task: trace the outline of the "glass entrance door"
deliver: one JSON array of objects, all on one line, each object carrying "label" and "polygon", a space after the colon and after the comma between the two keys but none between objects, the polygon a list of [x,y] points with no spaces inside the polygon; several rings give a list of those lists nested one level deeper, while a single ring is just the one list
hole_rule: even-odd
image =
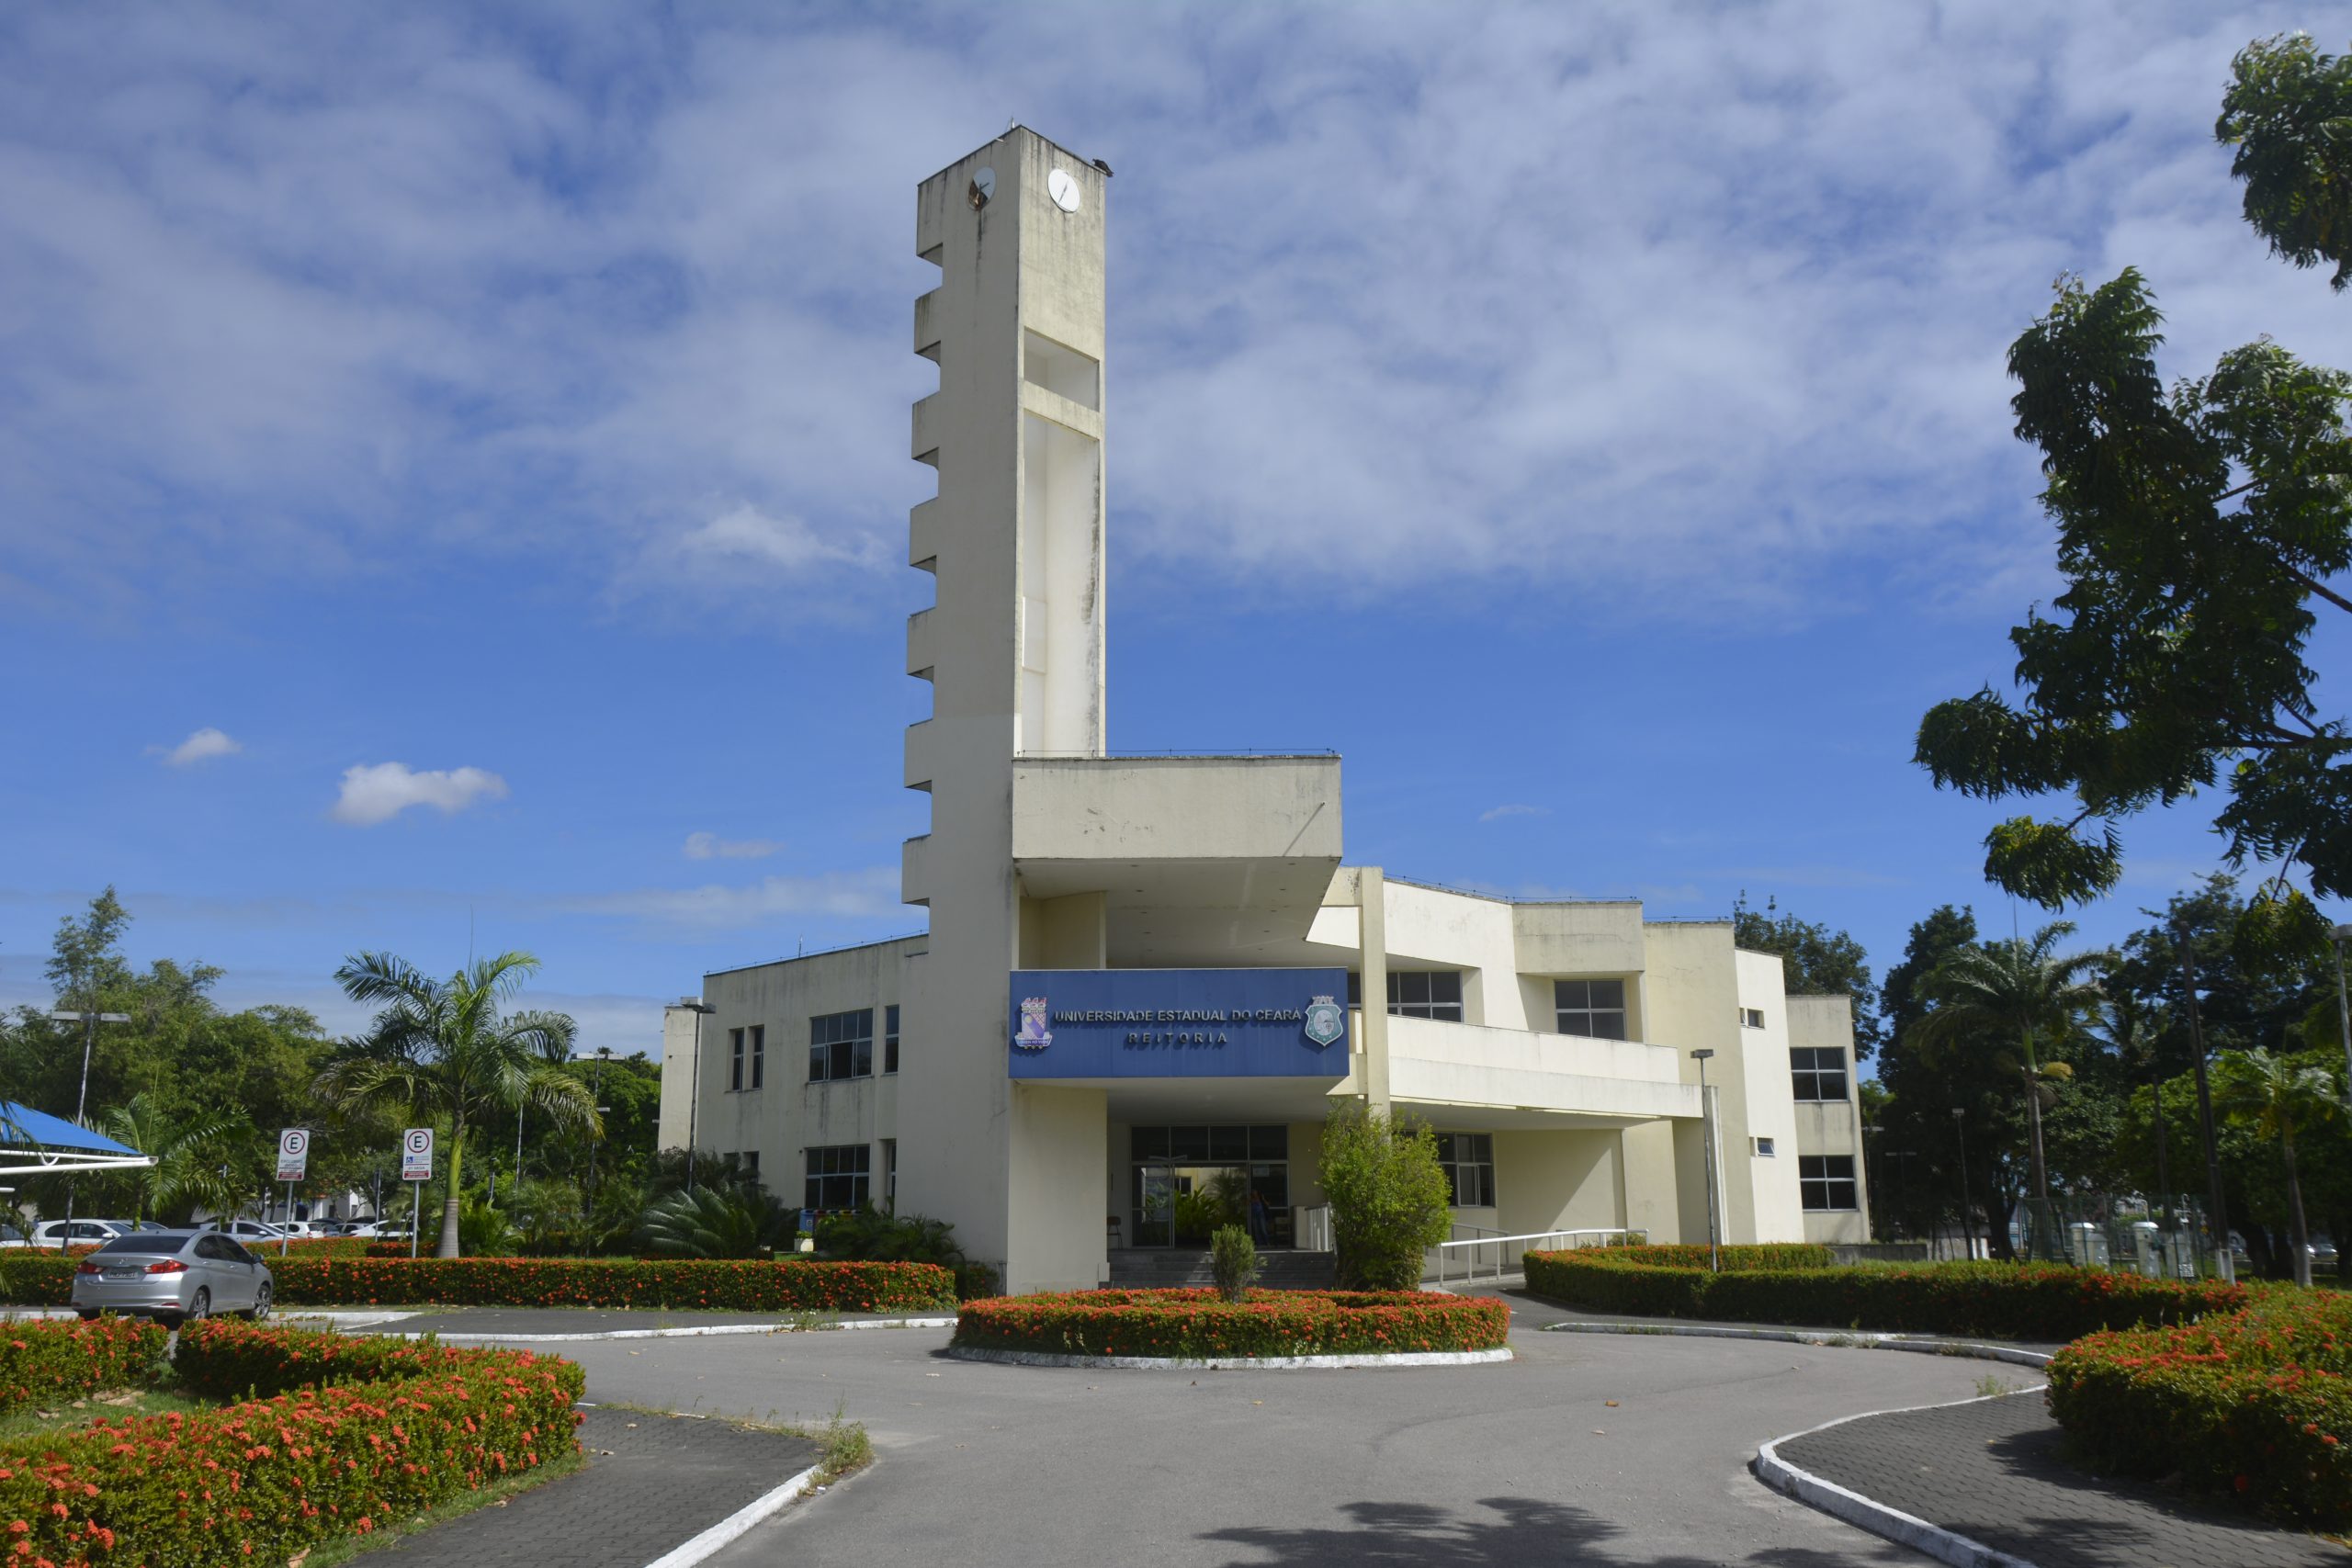
[{"label": "glass entrance door", "polygon": [[1207,1247],[1216,1230],[1227,1224],[1245,1226],[1261,1246],[1293,1246],[1287,1158],[1286,1126],[1136,1126],[1132,1130],[1131,1243],[1136,1247]]},{"label": "glass entrance door", "polygon": [[1134,1168],[1134,1246],[1165,1247],[1171,1245],[1176,1187],[1174,1168],[1163,1165],[1138,1165]]}]

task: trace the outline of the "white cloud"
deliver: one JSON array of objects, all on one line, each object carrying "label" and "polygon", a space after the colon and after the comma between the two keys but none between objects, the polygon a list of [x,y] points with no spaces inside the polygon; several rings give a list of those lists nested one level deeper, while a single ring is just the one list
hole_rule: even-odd
[{"label": "white cloud", "polygon": [[688,834],[683,848],[684,857],[695,860],[725,859],[763,859],[777,853],[786,846],[780,841],[759,839],[744,840],[726,840],[706,830]]},{"label": "white cloud", "polygon": [[414,772],[402,762],[349,767],[343,776],[338,798],[330,814],[335,820],[361,827],[382,823],[413,806],[429,806],[449,815],[482,800],[504,798],[510,792],[502,776],[470,766],[446,771]]},{"label": "white cloud", "polygon": [[631,917],[660,924],[709,931],[756,928],[786,917],[811,916],[862,919],[910,913],[899,898],[899,873],[897,867],[876,867],[860,871],[806,876],[770,876],[747,886],[711,885],[689,888],[653,888],[549,899],[548,908],[565,913]]},{"label": "white cloud", "polygon": [[175,767],[184,767],[202,761],[239,753],[243,749],[241,744],[218,728],[207,727],[197,729],[175,748],[150,748],[154,751],[163,751],[165,764]]},{"label": "white cloud", "polygon": [[1482,823],[1510,818],[1550,815],[1550,808],[1539,806],[1519,803],[1507,803],[1489,808],[1479,815],[1478,820]]}]

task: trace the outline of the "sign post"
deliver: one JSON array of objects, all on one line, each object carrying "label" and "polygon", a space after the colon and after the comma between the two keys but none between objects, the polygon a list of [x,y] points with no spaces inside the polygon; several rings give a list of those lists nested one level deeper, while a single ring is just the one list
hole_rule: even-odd
[{"label": "sign post", "polygon": [[[279,1180],[287,1184],[287,1220],[290,1225],[293,1218],[294,1185],[304,1179],[310,1136],[307,1130],[300,1128],[282,1129],[279,1138],[277,1176]],[[289,1234],[281,1232],[281,1257],[286,1256],[290,1243]]]},{"label": "sign post", "polygon": [[422,1186],[432,1178],[434,1134],[430,1128],[412,1128],[402,1134],[401,1179],[412,1184],[413,1204],[412,1231],[412,1258],[418,1257]]}]

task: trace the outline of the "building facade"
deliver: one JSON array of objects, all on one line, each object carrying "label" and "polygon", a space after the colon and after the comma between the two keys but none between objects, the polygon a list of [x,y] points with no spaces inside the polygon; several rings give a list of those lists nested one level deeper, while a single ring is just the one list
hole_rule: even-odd
[{"label": "building facade", "polygon": [[906,732],[905,784],[929,796],[931,829],[903,846],[902,897],[930,911],[928,934],[715,974],[665,1020],[662,1141],[741,1156],[775,1190],[818,1209],[870,1201],[951,1221],[969,1256],[997,1265],[1008,1291],[1093,1286],[1109,1278],[1114,1251],[1199,1245],[1213,1224],[1243,1219],[1271,1246],[1313,1245],[1319,1235],[1317,1150],[1325,1112],[1341,1096],[1432,1124],[1453,1180],[1460,1235],[1630,1227],[1660,1241],[1706,1239],[1708,1133],[1713,1134],[1719,1227],[1728,1241],[1866,1238],[1849,1018],[1843,999],[1785,997],[1778,958],[1736,950],[1729,920],[1649,920],[1637,902],[1515,902],[1412,882],[1343,860],[1338,756],[1117,756],[1106,748],[1104,170],[1018,127],[919,186],[916,249],[941,277],[915,304],[914,351],[939,366],[940,389],[914,405],[911,457],[937,469],[937,493],[911,513],[909,562],[935,580],[935,603],[909,618],[907,672],[931,684],[933,713]]}]

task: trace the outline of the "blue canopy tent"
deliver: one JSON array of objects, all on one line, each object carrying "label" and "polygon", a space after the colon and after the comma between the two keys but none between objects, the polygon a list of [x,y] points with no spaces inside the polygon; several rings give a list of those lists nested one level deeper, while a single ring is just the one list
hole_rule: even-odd
[{"label": "blue canopy tent", "polygon": [[0,1177],[83,1173],[146,1168],[154,1165],[155,1159],[67,1121],[10,1101],[0,1100]]}]

